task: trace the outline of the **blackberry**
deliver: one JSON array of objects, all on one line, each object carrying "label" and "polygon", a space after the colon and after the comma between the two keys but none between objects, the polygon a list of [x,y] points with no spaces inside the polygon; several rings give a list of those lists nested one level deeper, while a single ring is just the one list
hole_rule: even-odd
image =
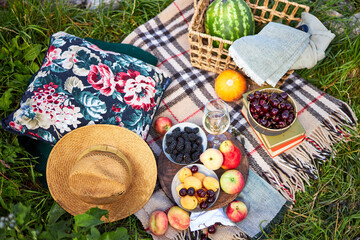
[{"label": "blackberry", "polygon": [[193,162],[194,161],[198,160],[201,154],[200,152],[195,152],[191,154],[191,158]]},{"label": "blackberry", "polygon": [[174,141],[167,147],[166,151],[167,149],[170,153],[171,152],[175,149],[176,145],[176,142]]},{"label": "blackberry", "polygon": [[186,132],[182,132],[181,137],[185,139],[183,140],[189,140],[188,133]]},{"label": "blackberry", "polygon": [[190,153],[192,149],[191,142],[189,141],[185,141],[185,145],[184,152],[186,153]]},{"label": "blackberry", "polygon": [[180,132],[181,131],[180,127],[178,127],[174,129],[173,132]]},{"label": "blackberry", "polygon": [[192,131],[193,133],[197,134],[199,132],[199,128],[193,128]]},{"label": "blackberry", "polygon": [[197,151],[198,152],[200,152],[200,155],[203,151],[204,150],[202,145],[199,145]]},{"label": "blackberry", "polygon": [[188,134],[188,137],[190,141],[195,141],[197,139],[197,135],[195,133],[192,133]]},{"label": "blackberry", "polygon": [[176,145],[176,150],[180,152],[184,149],[185,145],[185,140],[183,138],[179,137]]},{"label": "blackberry", "polygon": [[190,163],[192,162],[192,159],[189,153],[185,153],[184,156],[185,163],[189,164]]},{"label": "blackberry", "polygon": [[168,146],[165,150],[166,153],[171,154],[172,154],[173,150],[174,149],[170,149]]},{"label": "blackberry", "polygon": [[171,134],[167,136],[166,139],[166,143],[170,143],[174,141],[174,139]]},{"label": "blackberry", "polygon": [[182,155],[181,153],[177,155],[175,161],[179,163],[180,163],[184,160],[183,157],[183,153]]},{"label": "blackberry", "polygon": [[176,155],[179,153],[176,149],[175,149],[171,152]]},{"label": "blackberry", "polygon": [[201,145],[202,143],[202,138],[198,136],[195,141],[198,145]]},{"label": "blackberry", "polygon": [[171,159],[173,159],[175,162],[177,155],[173,153],[172,153],[171,155],[170,153]]},{"label": "blackberry", "polygon": [[173,130],[172,135],[175,139],[181,136],[181,132],[179,131],[174,132]]},{"label": "blackberry", "polygon": [[195,152],[197,150],[198,146],[196,143],[192,143],[192,145],[191,152]]},{"label": "blackberry", "polygon": [[186,133],[192,133],[192,128],[189,127],[185,127],[184,129]]}]

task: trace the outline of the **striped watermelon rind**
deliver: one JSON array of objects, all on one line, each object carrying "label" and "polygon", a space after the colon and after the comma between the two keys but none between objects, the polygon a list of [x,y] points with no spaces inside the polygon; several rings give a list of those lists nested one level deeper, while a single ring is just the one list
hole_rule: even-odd
[{"label": "striped watermelon rind", "polygon": [[[209,5],[205,15],[205,28],[206,34],[213,36],[219,37],[223,39],[234,41],[244,36],[253,35],[255,31],[255,26],[254,17],[249,6],[248,6],[244,0],[216,0]],[[214,47],[219,47],[219,42],[214,40]],[[223,48],[227,49],[231,46],[225,43]]]}]

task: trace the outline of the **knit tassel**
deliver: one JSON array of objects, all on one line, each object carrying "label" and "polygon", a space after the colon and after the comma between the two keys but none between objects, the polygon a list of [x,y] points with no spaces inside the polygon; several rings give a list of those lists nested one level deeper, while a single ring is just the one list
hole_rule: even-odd
[{"label": "knit tassel", "polygon": [[[328,159],[333,154],[337,154],[333,148],[334,144],[347,138],[354,132],[356,131],[357,119],[356,117],[346,104],[342,104],[337,111],[332,112],[322,123],[322,124],[310,133],[307,136],[302,143],[282,154],[279,161],[277,157],[273,159],[278,161],[275,166],[278,167],[278,171],[274,170],[272,171],[277,173],[266,173],[266,176],[269,182],[274,186],[289,200],[289,198],[295,200],[295,192],[299,190],[305,191],[304,181],[309,185],[309,179],[317,179],[318,171],[316,167],[316,163],[321,164]],[[279,173],[279,170],[286,171],[284,168],[292,169],[290,178],[288,174],[283,174]]]}]

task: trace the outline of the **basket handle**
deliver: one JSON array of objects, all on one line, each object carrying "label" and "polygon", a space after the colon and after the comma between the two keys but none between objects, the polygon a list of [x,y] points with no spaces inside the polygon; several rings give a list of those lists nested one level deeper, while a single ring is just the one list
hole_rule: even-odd
[{"label": "basket handle", "polygon": [[194,4],[194,10],[196,11],[199,0],[194,0],[193,6]]}]

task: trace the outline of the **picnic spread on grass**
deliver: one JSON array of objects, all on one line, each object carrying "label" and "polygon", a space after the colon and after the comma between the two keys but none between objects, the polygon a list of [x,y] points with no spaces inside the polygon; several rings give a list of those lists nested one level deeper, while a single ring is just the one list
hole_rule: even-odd
[{"label": "picnic spread on grass", "polygon": [[270,6],[267,0],[262,7],[244,0],[199,0],[176,0],[160,14],[133,31],[121,44],[74,36],[64,32],[58,32],[51,36],[47,53],[39,70],[31,79],[18,109],[2,121],[3,128],[16,134],[34,139],[28,146],[47,144],[49,151],[40,163],[46,168],[46,180],[51,194],[61,207],[73,215],[83,213],[92,207],[98,206],[109,211],[109,217],[103,221],[116,221],[134,213],[154,239],[183,239],[192,236],[198,239],[244,239],[261,237],[282,220],[283,213],[294,203],[296,191],[303,191],[309,180],[317,178],[318,171],[314,162],[326,160],[332,153],[332,146],[351,134],[348,130],[356,127],[357,119],[347,104],[319,90],[293,71],[297,69],[312,67],[325,56],[325,50],[334,37],[309,10],[307,6],[281,0]]}]

